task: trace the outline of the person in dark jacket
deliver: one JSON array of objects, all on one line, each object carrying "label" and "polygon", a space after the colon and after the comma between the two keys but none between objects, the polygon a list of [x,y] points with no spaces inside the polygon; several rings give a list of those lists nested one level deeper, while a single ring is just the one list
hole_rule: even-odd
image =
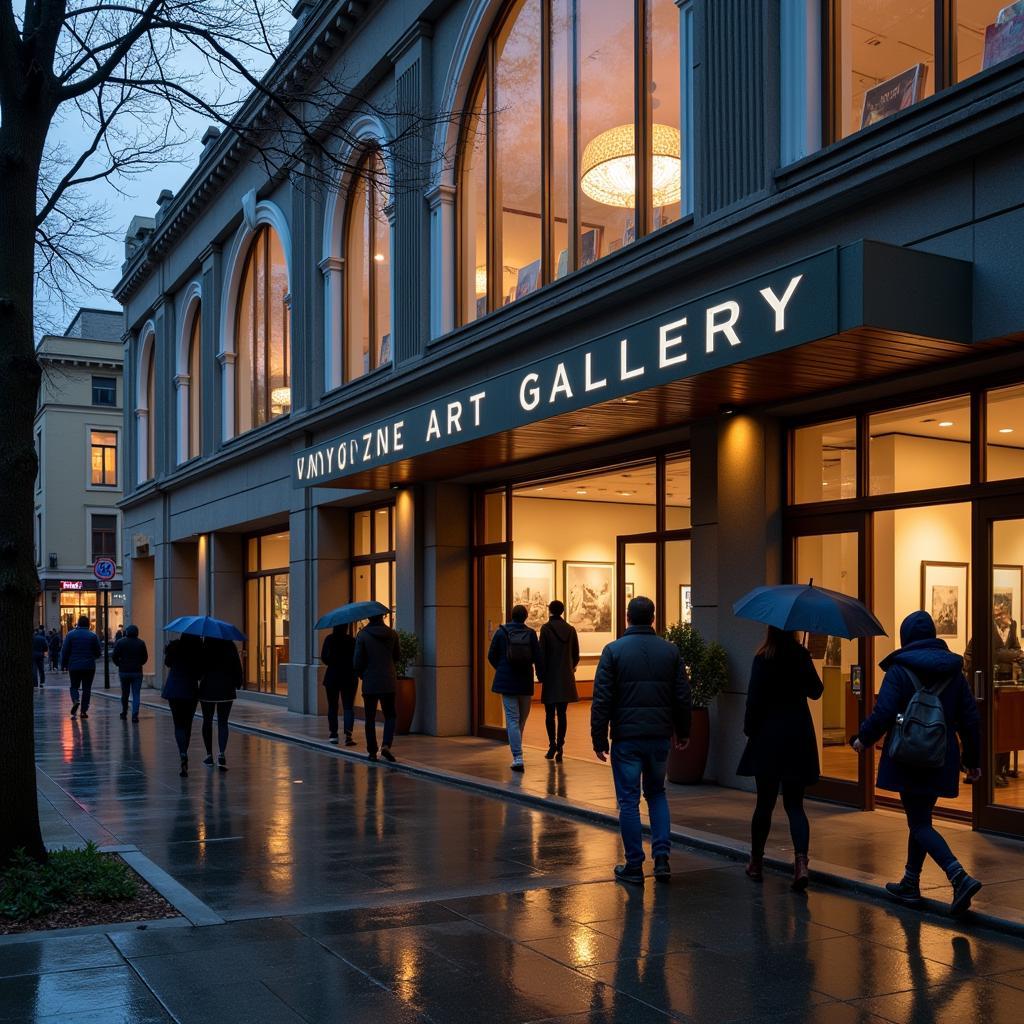
[{"label": "person in dark jacket", "polygon": [[139,629],[135,624],[129,624],[121,638],[116,641],[112,653],[112,660],[119,670],[122,710],[120,716],[122,720],[127,718],[130,696],[132,709],[132,723],[138,723],[143,673],[143,669],[149,657],[145,642],[139,636]]},{"label": "person in dark jacket", "polygon": [[[891,896],[907,905],[921,902],[920,875],[927,854],[944,870],[953,888],[951,914],[965,912],[982,884],[967,873],[931,822],[937,798],[958,796],[961,765],[967,770],[967,781],[976,782],[980,777],[980,718],[976,704],[962,671],[963,658],[949,651],[946,642],[937,638],[934,621],[925,611],[917,611],[908,616],[900,626],[901,647],[886,657],[879,665],[886,672],[872,714],[862,723],[857,736],[850,742],[859,753],[886,737],[878,768],[877,787],[899,793],[909,827],[908,855],[903,880],[885,885]],[[936,693],[942,686],[940,697],[946,721],[946,759],[941,768],[927,768],[898,762],[889,755],[892,729],[915,693],[915,679],[924,687]]]},{"label": "person in dark jacket", "polygon": [[563,619],[565,605],[556,599],[548,605],[550,620],[541,627],[539,641],[543,671],[541,699],[545,707],[545,724],[550,746],[545,757],[562,763],[564,746],[567,730],[567,704],[578,701],[575,677],[575,670],[581,658],[577,630]]},{"label": "person in dark jacket", "polygon": [[355,639],[352,635],[350,626],[335,626],[325,638],[321,650],[320,659],[326,667],[323,680],[327,698],[328,712],[329,742],[338,744],[338,709],[340,697],[344,712],[345,746],[355,746],[353,737],[355,700],[358,680],[354,667]]},{"label": "person in dark jacket", "polygon": [[537,635],[526,623],[528,611],[524,605],[514,605],[509,622],[499,626],[492,636],[488,652],[488,661],[495,670],[491,690],[501,696],[505,715],[508,740],[513,759],[512,770],[518,772],[525,770],[522,742],[523,733],[530,712],[534,689],[534,669],[539,679],[543,677],[543,663]]},{"label": "person in dark jacket", "polygon": [[685,666],[677,647],[654,633],[655,604],[648,597],[635,597],[628,603],[626,632],[604,648],[595,675],[591,717],[592,744],[598,760],[607,761],[609,726],[611,731],[611,761],[626,863],[615,867],[615,877],[628,883],[644,884],[644,855],[639,807],[641,789],[648,805],[655,879],[670,880],[670,814],[664,787],[669,749],[673,733],[681,748],[688,746],[691,720],[691,693]]},{"label": "person in dark jacket", "polygon": [[169,670],[166,676],[161,696],[168,701],[172,715],[175,737],[180,757],[180,777],[188,777],[188,752],[198,699],[199,678],[201,669],[202,641],[196,636],[184,634],[168,643],[165,649],[164,664]]},{"label": "person in dark jacket", "polygon": [[32,650],[34,682],[32,686],[42,688],[45,684],[46,658],[49,651],[49,646],[42,626],[35,630],[32,639]]},{"label": "person in dark jacket", "polygon": [[81,690],[81,717],[87,720],[97,659],[101,657],[101,650],[98,636],[89,629],[89,618],[84,615],[79,617],[77,627],[69,631],[65,637],[61,651],[61,663],[63,668],[69,672],[71,704],[71,718],[75,718],[80,705],[79,695]]},{"label": "person in dark jacket", "polygon": [[219,638],[205,638],[202,642],[201,667],[198,695],[202,711],[202,735],[206,752],[205,765],[212,767],[214,763],[212,746],[213,720],[216,714],[218,734],[218,768],[227,771],[226,752],[229,735],[229,717],[238,689],[242,684],[242,667],[238,650],[234,642]]},{"label": "person in dark jacket", "polygon": [[353,659],[354,671],[362,680],[367,750],[369,760],[376,761],[378,757],[376,718],[378,703],[384,714],[383,738],[380,748],[380,756],[393,763],[396,759],[391,749],[397,721],[396,702],[397,678],[396,665],[400,658],[400,644],[397,632],[386,625],[382,615],[372,617],[356,637]]},{"label": "person in dark jacket", "polygon": [[50,632],[48,640],[49,660],[49,666],[51,671],[60,671],[60,655],[62,643],[61,633],[55,629]]},{"label": "person in dark jacket", "polygon": [[780,789],[789,823],[795,856],[793,890],[803,892],[809,882],[808,861],[810,826],[803,805],[805,789],[818,781],[820,774],[817,740],[807,701],[821,699],[823,686],[807,649],[799,642],[794,634],[769,626],[764,640],[753,661],[748,689],[743,730],[748,740],[736,774],[755,777],[757,798],[751,824],[751,857],[745,872],[755,881],[763,880],[763,855]]}]

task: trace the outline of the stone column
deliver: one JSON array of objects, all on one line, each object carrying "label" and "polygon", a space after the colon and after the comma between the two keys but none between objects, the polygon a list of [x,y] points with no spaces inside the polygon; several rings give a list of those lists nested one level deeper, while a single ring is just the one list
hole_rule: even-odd
[{"label": "stone column", "polygon": [[430,213],[429,236],[429,266],[430,338],[437,338],[451,331],[455,325],[455,276],[456,255],[455,234],[456,212],[455,208],[456,190],[452,185],[439,185],[426,195]]},{"label": "stone column", "polygon": [[326,257],[318,265],[323,277],[324,309],[324,376],[323,385],[325,392],[341,386],[344,378],[343,322],[343,286],[344,258]]}]

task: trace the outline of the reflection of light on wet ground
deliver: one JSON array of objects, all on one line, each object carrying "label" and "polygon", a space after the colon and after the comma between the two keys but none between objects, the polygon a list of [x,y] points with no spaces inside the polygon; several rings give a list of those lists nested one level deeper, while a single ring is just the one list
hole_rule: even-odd
[{"label": "reflection of light on wet ground", "polygon": [[69,763],[74,759],[76,742],[77,722],[66,715],[62,720],[60,732],[62,759],[65,763]]},{"label": "reflection of light on wet ground", "polygon": [[579,926],[572,929],[570,935],[570,948],[576,963],[592,963],[596,958],[596,945],[595,941],[596,936],[593,930],[585,926]]},{"label": "reflection of light on wet ground", "polygon": [[397,969],[395,973],[395,991],[398,997],[412,1001],[416,993],[416,986],[420,969],[420,951],[418,946],[403,946],[399,951]]}]

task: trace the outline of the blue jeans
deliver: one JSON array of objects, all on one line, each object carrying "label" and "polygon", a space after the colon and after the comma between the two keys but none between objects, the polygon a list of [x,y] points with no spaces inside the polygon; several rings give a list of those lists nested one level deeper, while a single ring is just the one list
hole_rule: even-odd
[{"label": "blue jeans", "polygon": [[45,656],[36,654],[33,658],[34,686],[43,687],[45,683]]},{"label": "blue jeans", "polygon": [[641,788],[647,803],[652,835],[652,853],[653,857],[666,856],[670,853],[670,815],[665,789],[665,782],[670,739],[654,739],[622,740],[612,744],[611,762],[619,814],[619,820],[627,864],[631,866],[640,866],[645,858],[642,841],[642,828],[639,810]]},{"label": "blue jeans", "polygon": [[531,709],[532,695],[512,695],[502,694],[502,700],[506,721],[508,740],[512,755],[514,760],[522,757],[522,734]]},{"label": "blue jeans", "polygon": [[131,697],[132,711],[133,717],[137,717],[139,713],[141,695],[142,673],[120,673],[122,713],[126,714],[128,710],[129,696]]}]

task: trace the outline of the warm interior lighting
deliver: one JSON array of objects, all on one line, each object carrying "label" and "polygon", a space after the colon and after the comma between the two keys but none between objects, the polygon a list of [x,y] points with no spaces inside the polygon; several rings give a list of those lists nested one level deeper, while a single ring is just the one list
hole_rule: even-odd
[{"label": "warm interior lighting", "polygon": [[954,422],[946,420],[947,421],[940,421],[938,424],[939,427],[946,428],[954,426]]},{"label": "warm interior lighting", "polygon": [[577,489],[576,492],[577,495],[586,495],[587,493],[586,489]]},{"label": "warm interior lighting", "polygon": [[621,490],[616,493],[621,496],[630,496],[634,493],[631,491]]},{"label": "warm interior lighting", "polygon": [[1009,434],[1014,432],[1013,428],[1000,428],[998,433],[1005,434]]},{"label": "warm interior lighting", "polygon": [[485,294],[487,290],[487,270],[486,266],[477,266],[475,272],[475,291],[478,296]]},{"label": "warm interior lighting", "polygon": [[[633,123],[615,127],[599,134],[586,145],[581,158],[581,187],[585,194],[601,204],[617,207],[633,208],[636,202],[635,129]],[[678,128],[661,124],[652,124],[652,198],[654,207],[662,207],[681,201],[681,137]]]},{"label": "warm interior lighting", "polygon": [[291,389],[287,386],[272,389],[271,394],[271,401],[272,405],[283,408],[290,408],[291,404]]},{"label": "warm interior lighting", "polygon": [[382,263],[385,261],[385,256],[381,253],[376,253],[373,258],[375,262]]}]

